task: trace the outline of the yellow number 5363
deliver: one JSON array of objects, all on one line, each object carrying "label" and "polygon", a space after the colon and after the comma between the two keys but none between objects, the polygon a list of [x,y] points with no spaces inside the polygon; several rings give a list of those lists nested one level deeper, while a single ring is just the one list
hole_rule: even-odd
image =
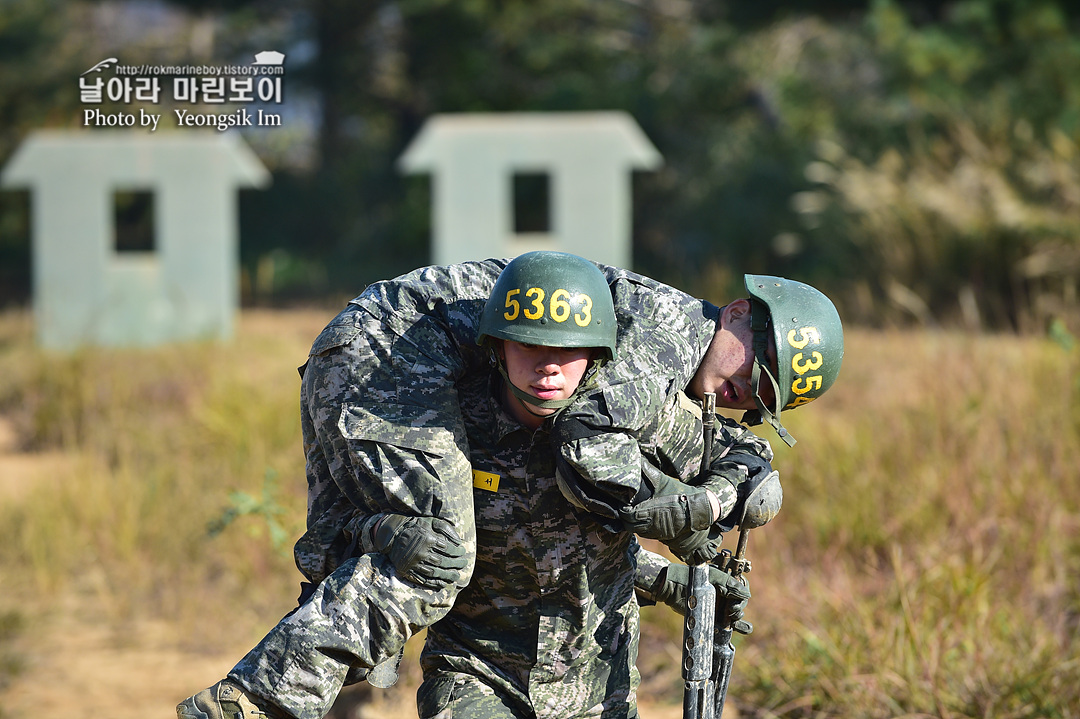
[{"label": "yellow number 5363", "polygon": [[[582,293],[573,296],[565,289],[560,288],[553,291],[545,306],[546,293],[542,287],[530,287],[523,292],[520,288],[511,289],[506,293],[503,318],[509,321],[517,320],[520,315],[529,320],[539,320],[546,315],[558,323],[566,322],[572,315],[574,321],[578,326],[585,327],[591,324],[593,300],[589,295]],[[520,299],[522,295],[525,299],[524,308]],[[578,311],[573,310],[576,303]]]}]

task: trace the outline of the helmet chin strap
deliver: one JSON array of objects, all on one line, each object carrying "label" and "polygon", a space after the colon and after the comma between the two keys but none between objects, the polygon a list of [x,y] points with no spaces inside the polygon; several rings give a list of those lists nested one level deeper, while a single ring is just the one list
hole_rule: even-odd
[{"label": "helmet chin strap", "polygon": [[770,410],[760,396],[761,377],[762,373],[772,384],[775,397],[780,398],[779,385],[767,367],[755,356],[752,372],[752,391],[758,414],[760,419],[764,419],[790,448],[796,444],[796,440],[782,425],[779,419],[780,411],[779,398],[775,410]]},{"label": "helmet chin strap", "polygon": [[522,403],[525,409],[535,416],[543,416],[529,410],[528,404],[543,409],[561,409],[570,404],[574,396],[559,400],[542,400],[531,395],[515,386],[510,380],[506,371],[504,363],[500,360],[498,363],[498,371],[505,381],[512,394]]},{"label": "helmet chin strap", "polygon": [[606,362],[601,358],[592,360],[588,369],[575,390],[569,397],[559,400],[542,400],[516,387],[510,379],[506,370],[504,361],[497,352],[492,351],[491,355],[499,372],[510,391],[528,413],[534,416],[546,418],[553,415],[543,415],[531,410],[530,406],[546,409],[555,409],[560,411],[571,403],[583,389],[587,387],[595,377],[596,370]]},{"label": "helmet chin strap", "polygon": [[[766,306],[755,299],[751,299],[751,327],[753,334],[754,359],[751,380],[753,398],[757,407],[757,421],[764,419],[790,448],[796,444],[796,440],[782,425],[779,418],[781,412],[780,399],[781,394],[777,380],[768,369],[769,365],[767,356],[769,313]],[[770,409],[761,398],[761,376],[764,372],[772,386],[776,404],[774,409]]]}]

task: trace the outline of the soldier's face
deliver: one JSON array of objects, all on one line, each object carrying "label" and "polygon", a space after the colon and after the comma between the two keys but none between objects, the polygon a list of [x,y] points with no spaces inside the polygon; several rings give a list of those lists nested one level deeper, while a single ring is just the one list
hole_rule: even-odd
[{"label": "soldier's face", "polygon": [[[750,302],[744,298],[732,302],[724,308],[720,318],[720,328],[715,335],[698,373],[688,389],[697,394],[701,392],[716,392],[718,406],[730,409],[750,410],[757,408],[753,397],[752,378],[754,356],[753,345],[753,334],[750,324]],[[763,374],[760,389],[762,399],[769,407],[776,401],[772,385]],[[776,362],[775,344],[770,340],[767,353],[771,369],[775,374]]]},{"label": "soldier's face", "polygon": [[[507,340],[502,342],[502,355],[510,382],[520,390],[540,400],[560,400],[569,398],[576,390],[594,354],[593,348],[560,348],[526,344]],[[507,389],[506,406],[513,416],[524,425],[531,428],[539,427],[544,419],[557,411],[553,408],[542,408],[525,404],[516,399]]]}]

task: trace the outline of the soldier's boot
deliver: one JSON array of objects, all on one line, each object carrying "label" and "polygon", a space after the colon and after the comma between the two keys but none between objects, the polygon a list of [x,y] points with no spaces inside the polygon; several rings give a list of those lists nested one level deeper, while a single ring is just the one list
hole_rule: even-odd
[{"label": "soldier's boot", "polygon": [[242,688],[232,681],[225,679],[183,701],[176,707],[177,719],[288,719],[279,711],[268,707],[260,708]]}]

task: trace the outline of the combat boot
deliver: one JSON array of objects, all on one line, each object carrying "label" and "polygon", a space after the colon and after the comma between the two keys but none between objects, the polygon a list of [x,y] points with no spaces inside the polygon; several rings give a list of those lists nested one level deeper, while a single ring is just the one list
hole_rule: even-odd
[{"label": "combat boot", "polygon": [[276,711],[266,711],[255,704],[247,693],[231,680],[226,679],[182,701],[176,708],[177,719],[286,719],[284,714]]}]

